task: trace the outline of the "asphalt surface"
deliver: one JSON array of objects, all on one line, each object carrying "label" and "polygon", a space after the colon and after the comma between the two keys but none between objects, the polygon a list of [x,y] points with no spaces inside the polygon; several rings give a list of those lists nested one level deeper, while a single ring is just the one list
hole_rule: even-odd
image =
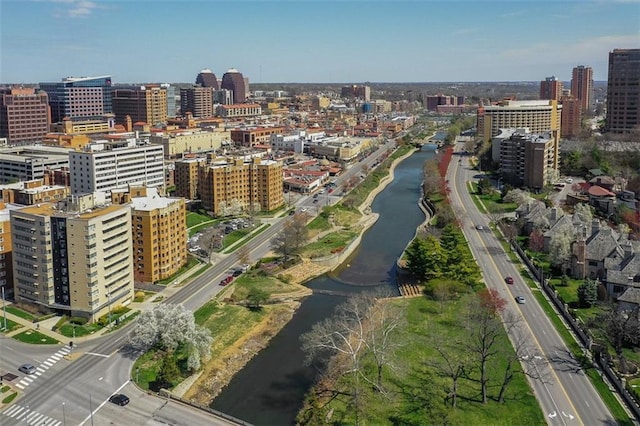
[{"label": "asphalt surface", "polygon": [[[76,359],[68,362],[58,351],[68,351],[68,347],[56,346],[26,348],[24,344],[4,337],[2,341],[2,363],[10,369],[29,361],[43,372],[23,389],[20,398],[0,412],[0,425],[7,426],[26,424],[51,426],[70,425],[167,425],[226,425],[234,423],[201,410],[143,392],[131,382],[133,364],[138,355],[128,349],[128,326],[109,334],[75,346],[72,350],[83,353]],[[215,264],[183,287],[170,289],[174,292],[164,299],[162,303],[181,303],[187,308],[194,311],[224,289],[218,283],[239,263],[236,255],[220,256]],[[251,252],[250,258],[253,263],[271,251],[270,241],[282,228],[288,216],[277,219],[269,220],[270,226],[245,244]],[[385,151],[395,146],[395,141],[388,141],[373,154],[352,166],[335,180],[338,188],[353,176],[362,174],[362,164],[371,167]],[[312,196],[299,197],[295,205],[297,211],[305,207],[310,214],[317,214],[319,202],[314,203]],[[109,397],[116,393],[125,393],[132,400],[127,406],[121,407],[108,402]],[[333,204],[339,200],[340,196],[326,193],[319,197],[323,204]],[[48,367],[53,355],[57,362]],[[24,375],[16,372],[20,377],[14,380],[24,380]]]},{"label": "asphalt surface", "polygon": [[[520,319],[510,333],[511,340],[520,350],[523,368],[539,378],[528,378],[549,425],[588,425],[617,424],[589,380],[538,303],[521,276],[522,266],[511,261],[489,227],[488,218],[477,209],[468,190],[467,183],[477,179],[479,172],[471,169],[465,156],[454,155],[447,174],[451,195],[452,205],[460,222],[473,254],[481,268],[488,287],[496,289],[507,302],[506,315]],[[513,277],[515,283],[511,286],[504,281],[507,276]],[[520,305],[514,300],[518,296],[523,296],[526,302]],[[462,151],[463,147],[460,143],[455,151]],[[482,230],[477,229],[478,224],[483,226]]]}]

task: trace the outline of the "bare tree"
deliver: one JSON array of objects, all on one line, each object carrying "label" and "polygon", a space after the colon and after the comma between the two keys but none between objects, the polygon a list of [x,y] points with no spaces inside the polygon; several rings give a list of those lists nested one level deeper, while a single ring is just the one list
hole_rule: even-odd
[{"label": "bare tree", "polygon": [[471,302],[469,308],[467,316],[467,326],[469,334],[467,345],[470,351],[476,356],[480,375],[478,381],[481,387],[481,395],[483,404],[488,402],[487,384],[489,380],[488,371],[488,361],[498,354],[500,348],[499,344],[506,332],[500,316],[507,302],[493,289],[482,289]]},{"label": "bare tree", "polygon": [[291,256],[297,254],[300,250],[308,241],[308,228],[306,228],[306,223],[308,219],[308,215],[302,212],[295,215],[290,219],[284,223],[283,229],[271,240],[271,246],[274,251],[282,256],[283,256],[285,262],[289,260]]},{"label": "bare tree", "polygon": [[[386,394],[382,384],[384,368],[392,368],[393,352],[398,345],[394,338],[401,319],[401,313],[389,300],[379,300],[373,294],[361,294],[351,297],[338,307],[334,316],[314,325],[311,331],[301,336],[302,349],[307,355],[306,362],[310,363],[319,356],[331,356],[331,366],[339,369],[343,375],[349,375],[353,378],[352,387],[352,401],[355,407],[356,423],[359,410],[359,398],[361,382],[365,382],[382,394]],[[375,368],[375,377],[370,377],[365,361],[366,356],[373,360]]]},{"label": "bare tree", "polygon": [[427,364],[435,368],[439,375],[448,379],[450,382],[447,392],[446,400],[450,401],[452,409],[457,406],[459,380],[468,376],[472,367],[472,362],[470,357],[470,353],[467,349],[466,343],[458,340],[450,340],[438,334],[432,343],[432,347],[438,352],[440,358],[427,361]]},{"label": "bare tree", "polygon": [[242,245],[244,246],[239,247],[236,252],[236,256],[238,261],[241,265],[250,264],[250,250],[246,245]]},{"label": "bare tree", "polygon": [[603,314],[599,315],[597,323],[604,332],[605,337],[614,350],[618,359],[619,364],[618,368],[621,373],[625,374],[629,371],[627,361],[624,355],[623,350],[625,344],[633,344],[637,345],[640,341],[640,308],[637,307],[633,310],[623,310],[615,305],[610,305]]}]

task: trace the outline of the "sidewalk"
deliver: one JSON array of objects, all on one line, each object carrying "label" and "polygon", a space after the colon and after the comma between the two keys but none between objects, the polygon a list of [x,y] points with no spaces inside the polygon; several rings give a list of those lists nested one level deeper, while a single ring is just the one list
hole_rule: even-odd
[{"label": "sidewalk", "polygon": [[[10,338],[16,335],[30,330],[35,331],[58,341],[62,344],[67,345],[73,341],[74,345],[94,339],[107,333],[109,328],[105,327],[89,335],[72,337],[68,337],[54,331],[53,330],[61,316],[57,316],[38,322],[33,322],[15,315],[9,312],[6,312],[6,318],[23,326],[4,335]],[[159,296],[164,300],[180,290],[179,285],[203,266],[203,264],[199,263],[174,281],[171,285],[167,285],[163,290],[142,302],[132,302],[127,306],[131,309],[131,313],[138,311],[143,312],[151,309],[158,304],[152,301]],[[12,302],[5,302],[6,306],[11,306]],[[0,324],[3,320],[4,312],[0,318]]]}]

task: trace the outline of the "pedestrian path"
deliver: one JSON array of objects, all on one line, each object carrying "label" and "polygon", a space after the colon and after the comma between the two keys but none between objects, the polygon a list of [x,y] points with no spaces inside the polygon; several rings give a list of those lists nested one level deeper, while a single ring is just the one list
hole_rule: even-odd
[{"label": "pedestrian path", "polygon": [[52,355],[39,366],[36,369],[35,373],[31,375],[27,375],[14,385],[19,389],[23,390],[30,385],[35,381],[44,373],[57,362],[65,356],[69,354],[72,350],[67,346],[61,348]]},{"label": "pedestrian path", "polygon": [[[2,416],[5,416],[17,421],[24,421],[26,424],[42,426],[59,426],[63,424],[63,422],[32,410],[27,407],[19,405],[13,405],[2,413]],[[0,424],[2,424],[2,417],[0,417]]]}]

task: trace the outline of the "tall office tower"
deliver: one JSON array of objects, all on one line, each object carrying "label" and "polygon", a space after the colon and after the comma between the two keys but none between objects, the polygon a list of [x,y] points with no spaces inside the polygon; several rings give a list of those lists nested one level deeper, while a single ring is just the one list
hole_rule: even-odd
[{"label": "tall office tower", "polygon": [[560,100],[562,96],[563,89],[563,85],[561,81],[557,80],[555,76],[547,77],[545,80],[540,82],[540,93],[539,98],[543,100]]},{"label": "tall office tower", "polygon": [[223,76],[221,85],[221,89],[233,90],[233,103],[236,104],[242,103],[246,100],[245,83],[243,75],[237,70],[232,68],[227,71]]},{"label": "tall office tower", "polygon": [[144,189],[144,195],[131,197],[132,219],[133,251],[134,275],[136,281],[155,283],[160,280],[168,278],[177,273],[187,262],[187,234],[185,202],[184,198],[169,198],[160,196],[155,188]]},{"label": "tall office tower", "polygon": [[614,49],[609,55],[607,94],[607,106],[606,127],[607,131],[617,133],[624,133],[637,130],[640,125],[640,49]]},{"label": "tall office tower", "polygon": [[144,122],[152,126],[160,124],[165,124],[167,121],[167,90],[159,85],[145,85],[141,86],[122,88],[117,88],[113,90],[113,111],[115,115],[116,123],[125,125],[127,121],[127,116],[131,117],[132,122]]},{"label": "tall office tower", "polygon": [[212,117],[214,114],[214,106],[213,97],[215,92],[213,88],[207,87],[193,87],[191,88],[185,88],[180,90],[180,112],[183,117],[189,112],[196,118],[201,118]]},{"label": "tall office tower", "polygon": [[16,300],[43,306],[52,309],[65,311],[69,316],[81,316],[93,321],[108,314],[112,308],[132,300],[134,287],[132,256],[131,210],[129,206],[105,204],[103,196],[98,202],[97,194],[88,194],[82,197],[74,197],[66,203],[47,203],[10,211],[10,220],[13,237],[13,268]]},{"label": "tall office tower", "polygon": [[561,138],[572,138],[578,136],[581,129],[582,117],[582,109],[580,101],[572,97],[568,96],[562,98],[561,131]]},{"label": "tall office tower", "polygon": [[98,149],[87,151],[70,151],[69,156],[69,164],[72,194],[84,194],[98,191],[107,192],[117,189],[127,188],[132,185],[154,187],[164,187],[164,158],[162,146],[153,144],[137,146],[133,141],[101,141]]},{"label": "tall office tower", "polygon": [[0,89],[0,137],[6,137],[10,145],[22,145],[42,142],[43,136],[49,132],[50,117],[47,92],[37,92],[31,88],[9,88],[7,89]]},{"label": "tall office tower", "polygon": [[113,112],[112,107],[112,93],[111,76],[102,76],[98,77],[79,77],[81,78],[69,77],[64,79],[60,82],[48,83],[40,83],[40,89],[44,90],[49,96],[49,104],[51,108],[51,114],[52,122],[60,122],[66,117],[73,119],[86,119],[100,116]]},{"label": "tall office tower", "polygon": [[574,68],[572,72],[571,89],[571,95],[580,101],[583,112],[592,111],[594,110],[595,102],[593,92],[593,71],[591,67],[581,65]]},{"label": "tall office tower", "polygon": [[210,87],[216,90],[220,90],[220,83],[217,78],[215,74],[209,69],[204,69],[197,75],[195,83],[197,86],[204,87]]},{"label": "tall office tower", "polygon": [[168,83],[162,83],[160,86],[166,90],[167,96],[167,117],[172,117],[170,118],[176,117],[176,98],[175,87]]}]

